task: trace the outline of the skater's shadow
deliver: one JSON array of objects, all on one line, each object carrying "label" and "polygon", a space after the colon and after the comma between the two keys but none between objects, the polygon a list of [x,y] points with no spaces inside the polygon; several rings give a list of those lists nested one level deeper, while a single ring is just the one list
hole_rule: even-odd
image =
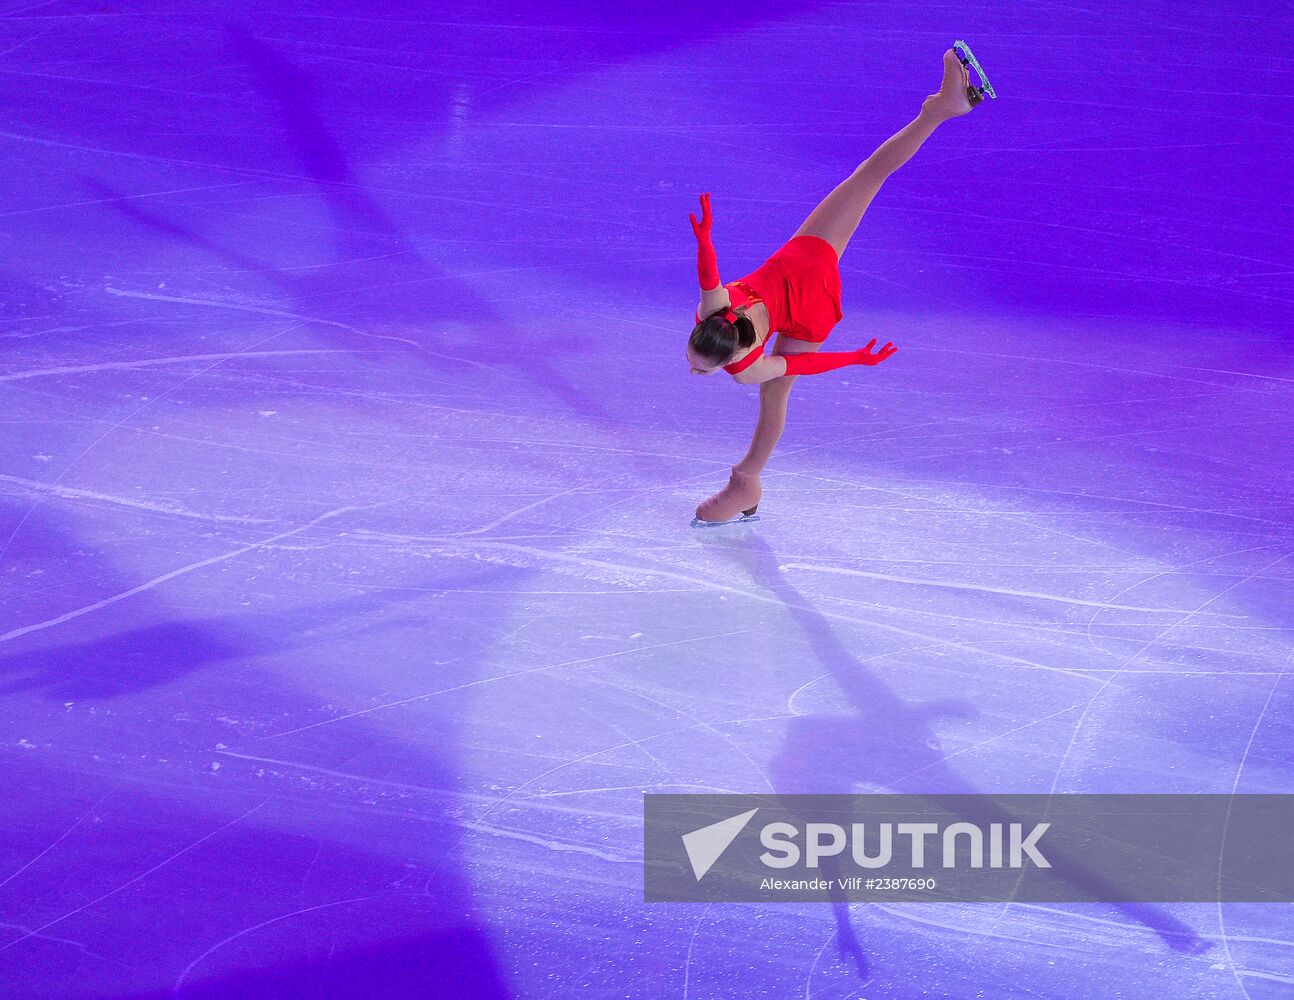
[{"label": "skater's shadow", "polygon": [[[780,751],[770,763],[770,779],[777,794],[850,794],[862,786],[870,791],[894,794],[983,795],[983,791],[972,786],[947,763],[934,725],[941,719],[978,717],[977,709],[965,700],[947,699],[917,703],[905,701],[874,676],[844,644],[833,625],[782,573],[777,555],[763,536],[751,533],[744,537],[711,539],[712,548],[735,561],[754,582],[778,598],[809,643],[816,661],[825,669],[850,704],[850,715],[799,715],[788,724]],[[1157,934],[1170,948],[1193,955],[1208,949],[1206,942],[1160,906],[1131,902],[1110,903]],[[867,977],[866,957],[850,922],[848,902],[839,893],[832,898],[841,953],[853,959],[861,975]],[[1121,890],[1097,873],[1068,865],[1082,874],[1072,880],[1093,897],[1117,901]],[[986,798],[983,806],[962,816],[978,824],[1009,822],[1013,819]],[[834,871],[824,864],[824,877],[835,880]]]}]

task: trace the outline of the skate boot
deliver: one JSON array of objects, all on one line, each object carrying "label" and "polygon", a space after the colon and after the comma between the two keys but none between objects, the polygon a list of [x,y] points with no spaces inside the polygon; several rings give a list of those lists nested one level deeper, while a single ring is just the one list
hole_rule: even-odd
[{"label": "skate boot", "polygon": [[929,95],[923,103],[923,109],[935,110],[942,120],[967,114],[984,99],[985,90],[971,85],[969,71],[959,52],[950,48],[943,54],[943,78],[940,89],[937,93]]},{"label": "skate boot", "polygon": [[698,506],[692,527],[703,527],[746,522],[759,519],[754,516],[762,493],[758,475],[742,472],[733,466],[728,486]]}]

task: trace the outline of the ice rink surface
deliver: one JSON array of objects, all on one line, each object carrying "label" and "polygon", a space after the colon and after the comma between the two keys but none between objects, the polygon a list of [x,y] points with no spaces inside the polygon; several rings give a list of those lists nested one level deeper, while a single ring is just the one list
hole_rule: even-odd
[{"label": "ice rink surface", "polygon": [[[1289,3],[1205,4],[587,3],[10,3],[0,16],[0,402],[0,996],[19,998],[287,997],[644,998],[1276,998],[1294,993],[1294,911],[1285,906],[911,905],[647,905],[642,902],[642,793],[679,791],[1290,792],[1294,734],[1294,431],[1292,340],[1294,9]],[[748,273],[939,84],[941,51],[968,39],[1001,97],[944,126],[879,193],[842,261],[845,314],[829,350],[893,339],[901,352],[883,365],[800,379],[755,526],[696,531],[687,522],[747,446],[758,390],[689,373],[683,351],[696,302],[695,246],[686,215],[711,190],[724,278]]]}]

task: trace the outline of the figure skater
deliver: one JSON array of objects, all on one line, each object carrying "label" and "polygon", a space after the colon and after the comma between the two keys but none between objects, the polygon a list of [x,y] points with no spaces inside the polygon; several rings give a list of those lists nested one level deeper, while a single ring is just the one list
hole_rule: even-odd
[{"label": "figure skater", "polygon": [[[721,524],[752,518],[761,496],[760,475],[784,429],[789,392],[798,375],[818,374],[849,365],[877,365],[898,351],[891,342],[874,351],[876,339],[857,351],[818,353],[832,327],[842,318],[839,260],[868,206],[887,177],[910,159],[941,122],[967,114],[986,96],[997,97],[969,49],[960,39],[943,56],[943,81],[938,93],[927,96],[917,117],[869,156],[812,211],[791,239],[753,273],[725,285],[721,282],[712,237],[710,194],[701,195],[702,220],[689,216],[698,244],[698,274],[702,298],[687,350],[691,372],[705,376],[722,368],[740,383],[760,384],[760,409],[753,437],[745,457],[732,468],[729,485],[699,505],[693,525]],[[778,334],[771,351],[765,353],[764,345],[771,334]],[[971,85],[969,69],[974,69],[980,83]]]}]

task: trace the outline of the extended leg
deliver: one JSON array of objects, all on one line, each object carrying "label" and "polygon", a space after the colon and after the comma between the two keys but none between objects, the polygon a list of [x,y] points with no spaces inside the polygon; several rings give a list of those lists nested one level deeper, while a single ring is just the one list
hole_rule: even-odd
[{"label": "extended leg", "polygon": [[969,76],[951,49],[944,53],[944,76],[940,91],[926,98],[917,117],[900,131],[889,138],[865,160],[816,207],[795,234],[818,236],[830,242],[840,257],[873,198],[890,175],[909,160],[942,122],[968,112],[972,106],[968,93]]}]

